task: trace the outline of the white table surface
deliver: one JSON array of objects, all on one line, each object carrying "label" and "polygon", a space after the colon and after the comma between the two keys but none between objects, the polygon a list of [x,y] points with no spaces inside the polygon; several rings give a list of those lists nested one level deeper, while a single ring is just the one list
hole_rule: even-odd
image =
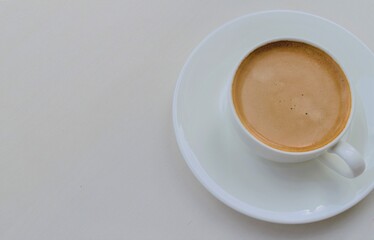
[{"label": "white table surface", "polygon": [[179,73],[190,52],[207,34],[227,21],[242,15],[260,10],[291,9],[306,11],[332,20],[351,31],[374,51],[374,3],[370,1],[269,1],[37,1],[0,1],[0,239],[172,239],[374,239],[374,193],[346,212],[328,220],[304,225],[278,225],[255,220],[226,207],[207,192],[191,173],[178,150],[172,126],[171,110],[173,90]]}]

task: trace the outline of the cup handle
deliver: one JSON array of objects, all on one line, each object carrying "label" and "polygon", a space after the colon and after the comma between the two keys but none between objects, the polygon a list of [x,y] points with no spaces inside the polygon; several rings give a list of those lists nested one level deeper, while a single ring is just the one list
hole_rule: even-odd
[{"label": "cup handle", "polygon": [[348,178],[353,178],[358,176],[364,172],[365,168],[365,161],[361,155],[353,146],[348,143],[344,141],[340,141],[334,146],[327,151],[337,155],[345,162],[348,167],[344,167],[340,166],[333,160],[326,160],[322,162],[330,168],[340,174]]}]

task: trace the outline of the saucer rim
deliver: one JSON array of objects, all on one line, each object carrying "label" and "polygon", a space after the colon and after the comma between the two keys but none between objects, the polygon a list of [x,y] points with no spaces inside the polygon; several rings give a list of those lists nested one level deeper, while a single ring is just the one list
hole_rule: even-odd
[{"label": "saucer rim", "polygon": [[374,187],[374,182],[368,185],[365,190],[361,191],[352,198],[352,200],[338,208],[322,213],[307,215],[309,217],[300,217],[300,215],[296,215],[292,217],[285,217],[285,212],[281,213],[258,208],[244,202],[227,192],[222,188],[210,177],[197,158],[192,159],[189,153],[189,148],[185,143],[183,137],[179,132],[178,127],[178,119],[177,106],[180,86],[182,85],[183,80],[183,76],[186,70],[194,56],[207,41],[218,32],[230,25],[241,20],[249,17],[253,17],[257,15],[277,13],[293,14],[302,15],[319,19],[328,23],[342,30],[347,34],[354,38],[374,58],[374,54],[369,47],[365,44],[355,35],[343,27],[330,20],[307,12],[291,10],[270,10],[268,11],[261,11],[248,14],[235,18],[223,24],[211,32],[192,50],[184,64],[178,77],[173,96],[172,110],[173,126],[178,146],[185,161],[193,174],[204,187],[214,196],[224,204],[245,215],[261,220],[274,223],[287,224],[302,224],[320,221],[337,215],[344,212],[358,203],[373,191]]}]

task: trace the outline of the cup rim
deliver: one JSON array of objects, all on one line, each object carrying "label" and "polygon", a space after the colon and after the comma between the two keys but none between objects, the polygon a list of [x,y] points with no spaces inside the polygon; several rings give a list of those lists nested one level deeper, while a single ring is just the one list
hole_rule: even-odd
[{"label": "cup rim", "polygon": [[[281,154],[293,156],[302,156],[311,154],[315,154],[326,150],[332,147],[338,143],[345,134],[351,124],[354,112],[355,106],[355,95],[353,87],[351,81],[347,76],[345,70],[333,53],[324,47],[307,39],[299,37],[277,37],[260,42],[251,48],[251,50],[247,52],[235,66],[233,72],[230,76],[228,89],[229,91],[228,98],[229,96],[229,106],[236,123],[240,128],[243,133],[252,140],[264,147],[274,152]],[[296,152],[288,151],[281,150],[270,146],[264,143],[251,134],[243,124],[238,115],[233,102],[232,91],[232,87],[236,72],[240,65],[247,57],[247,56],[260,47],[273,42],[277,42],[278,41],[291,41],[305,43],[321,50],[328,54],[340,67],[345,75],[347,80],[351,95],[351,106],[349,116],[347,121],[343,129],[333,140],[326,144],[316,149],[305,151]]]}]

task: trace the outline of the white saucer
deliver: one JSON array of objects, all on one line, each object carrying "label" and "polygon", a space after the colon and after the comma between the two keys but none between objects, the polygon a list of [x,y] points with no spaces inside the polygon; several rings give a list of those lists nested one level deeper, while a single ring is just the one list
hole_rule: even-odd
[{"label": "white saucer", "polygon": [[[374,101],[373,91],[374,87],[374,56],[366,46],[348,31],[329,21],[309,14],[290,11],[271,11],[244,16],[224,25],[205,38],[190,56],[179,77],[174,96],[173,117],[176,136],[181,151],[189,167],[201,183],[215,196],[224,203],[242,213],[252,217],[267,221],[281,223],[305,223],[325,219],[341,213],[354,205],[370,193],[374,187],[374,152],[365,146],[374,145],[374,109],[369,104]],[[318,161],[310,161],[296,164],[276,163],[256,157],[243,144],[232,130],[227,113],[226,84],[238,62],[259,43],[273,38],[295,38],[308,40],[337,53],[336,58],[354,84],[358,95],[356,111],[348,141],[363,153],[367,166],[365,173],[358,178],[348,179],[340,176]]]}]

